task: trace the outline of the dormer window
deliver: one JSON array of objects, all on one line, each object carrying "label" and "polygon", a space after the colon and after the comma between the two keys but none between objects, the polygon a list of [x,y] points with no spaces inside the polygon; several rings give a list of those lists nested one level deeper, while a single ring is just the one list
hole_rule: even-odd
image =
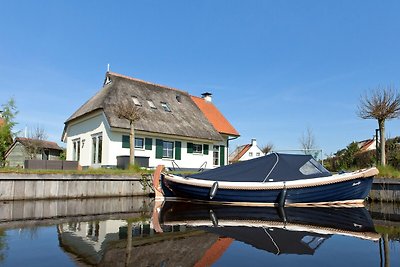
[{"label": "dormer window", "polygon": [[171,112],[171,110],[169,106],[166,102],[161,102],[161,105],[166,112]]},{"label": "dormer window", "polygon": [[148,105],[152,108],[154,109],[158,109],[157,108],[152,100],[147,100]]},{"label": "dormer window", "polygon": [[132,95],[132,100],[136,106],[141,106],[141,105],[137,97],[133,96]]}]

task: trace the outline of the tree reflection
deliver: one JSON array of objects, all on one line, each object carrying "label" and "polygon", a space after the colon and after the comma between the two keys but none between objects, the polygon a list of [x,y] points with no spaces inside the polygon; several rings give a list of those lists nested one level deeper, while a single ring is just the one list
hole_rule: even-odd
[{"label": "tree reflection", "polygon": [[6,240],[6,234],[4,230],[2,229],[0,229],[0,262],[3,262],[6,256],[6,251],[8,250],[8,246]]}]

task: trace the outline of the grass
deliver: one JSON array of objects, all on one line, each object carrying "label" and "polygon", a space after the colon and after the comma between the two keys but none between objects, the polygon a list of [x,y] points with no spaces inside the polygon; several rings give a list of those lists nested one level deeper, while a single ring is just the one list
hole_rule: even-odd
[{"label": "grass", "polygon": [[66,174],[89,175],[127,175],[125,176],[136,174],[142,175],[147,174],[152,174],[154,171],[143,169],[136,165],[131,166],[126,170],[113,168],[107,169],[109,168],[90,168],[82,170],[33,170],[18,168],[11,168],[7,167],[3,168],[0,168],[0,173],[8,173],[29,174]]},{"label": "grass", "polygon": [[400,237],[400,231],[399,227],[393,226],[385,226],[375,225],[375,229],[377,233],[382,234],[388,234],[388,236],[392,239],[394,238],[399,239]]},{"label": "grass", "polygon": [[400,171],[389,165],[385,165],[387,166],[377,166],[378,170],[379,170],[379,174],[376,176],[379,178],[400,178]]}]

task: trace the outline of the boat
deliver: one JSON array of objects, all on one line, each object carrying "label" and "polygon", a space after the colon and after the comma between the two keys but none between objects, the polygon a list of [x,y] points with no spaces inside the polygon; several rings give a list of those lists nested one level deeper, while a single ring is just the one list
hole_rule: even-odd
[{"label": "boat", "polygon": [[373,177],[379,173],[375,167],[349,172],[332,174],[310,155],[300,155],[292,154],[272,153],[265,156],[216,168],[187,176],[174,175],[163,171],[163,166],[158,166],[154,174],[153,183],[156,193],[156,197],[171,199],[189,199],[199,201],[216,202],[222,204],[245,205],[286,206],[329,205],[352,204],[362,204],[368,195],[372,185]]},{"label": "boat", "polygon": [[343,205],[339,207],[325,206],[301,207],[277,207],[221,205],[217,203],[201,203],[189,201],[165,201],[156,204],[152,219],[161,228],[183,226],[187,229],[196,229],[226,237],[248,244],[259,249],[265,250],[275,254],[313,254],[322,243],[334,235],[337,235],[378,242],[381,237],[376,231],[372,220],[366,208],[352,205]]}]

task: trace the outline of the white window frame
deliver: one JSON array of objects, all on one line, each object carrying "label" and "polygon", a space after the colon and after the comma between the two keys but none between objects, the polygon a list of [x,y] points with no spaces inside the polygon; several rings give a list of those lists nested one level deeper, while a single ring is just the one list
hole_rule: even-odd
[{"label": "white window frame", "polygon": [[[174,155],[174,142],[172,141],[163,141],[163,158],[168,159],[173,159]],[[171,148],[164,146],[167,144],[171,144],[172,146]]]},{"label": "white window frame", "polygon": [[139,103],[139,99],[135,96],[133,96],[131,97],[133,102],[134,102],[135,106],[142,106],[140,102]]},{"label": "white window frame", "polygon": [[72,159],[74,161],[78,161],[80,160],[81,146],[80,148],[81,144],[81,139],[79,138],[75,139],[73,139],[72,142],[73,149],[72,152],[73,150]]},{"label": "white window frame", "polygon": [[[135,137],[135,142],[134,140],[135,144],[133,145],[135,145],[135,149],[144,149],[144,138],[140,137]],[[137,146],[137,141],[138,141],[141,140],[141,146]]]},{"label": "white window frame", "polygon": [[102,133],[98,133],[91,136],[92,138],[92,146],[91,161],[93,165],[101,165],[103,157],[102,155],[103,149],[103,135]]},{"label": "white window frame", "polygon": [[152,100],[148,99],[147,102],[150,107],[154,109],[158,109],[157,108]]},{"label": "white window frame", "polygon": [[169,112],[171,112],[171,108],[169,107],[168,103],[164,102],[160,102],[162,107],[163,107],[164,111]]},{"label": "white window frame", "polygon": [[[215,166],[219,166],[220,164],[220,147],[218,145],[214,145],[213,148],[213,165]],[[218,164],[215,164],[216,163]]]},{"label": "white window frame", "polygon": [[[193,149],[193,154],[203,154],[203,145],[201,144],[197,144],[193,143],[192,147]],[[196,150],[195,148],[196,146]]]}]

